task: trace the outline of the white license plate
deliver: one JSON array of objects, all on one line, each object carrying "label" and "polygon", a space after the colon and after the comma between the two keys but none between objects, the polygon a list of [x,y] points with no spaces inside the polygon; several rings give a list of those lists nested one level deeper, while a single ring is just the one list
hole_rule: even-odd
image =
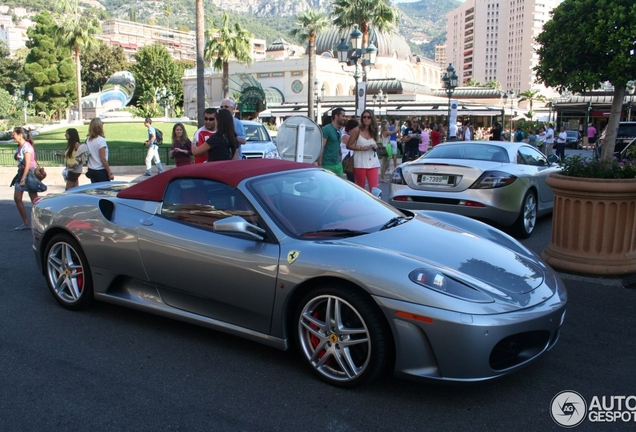
[{"label": "white license plate", "polygon": [[447,175],[427,175],[421,174],[417,176],[417,182],[420,184],[448,184],[449,182],[449,176]]}]

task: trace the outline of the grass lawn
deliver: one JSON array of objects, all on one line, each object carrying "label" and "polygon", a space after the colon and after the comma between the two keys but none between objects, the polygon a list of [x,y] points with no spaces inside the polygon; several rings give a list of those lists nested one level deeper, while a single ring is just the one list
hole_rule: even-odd
[{"label": "grass lawn", "polygon": [[[109,149],[137,147],[142,147],[145,140],[147,140],[147,130],[143,123],[137,122],[129,123],[104,123],[104,133]],[[66,146],[65,132],[68,127],[62,127],[58,129],[41,133],[34,138],[35,144],[37,150],[63,150]],[[171,146],[172,129],[175,123],[169,123],[153,122],[153,126],[161,130],[164,135],[164,146]],[[88,125],[75,126],[79,133],[80,138],[82,142],[88,133]],[[189,138],[191,139],[197,129],[196,125],[186,125],[185,126]],[[4,148],[15,149],[15,143],[2,143],[0,148]]]}]

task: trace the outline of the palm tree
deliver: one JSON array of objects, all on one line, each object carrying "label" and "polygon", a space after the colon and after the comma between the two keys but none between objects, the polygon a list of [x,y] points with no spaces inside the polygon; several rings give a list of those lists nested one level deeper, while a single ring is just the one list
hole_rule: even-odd
[{"label": "palm tree", "polygon": [[230,59],[234,59],[243,64],[249,64],[252,62],[250,41],[252,34],[248,31],[242,28],[238,22],[231,26],[229,25],[229,15],[223,12],[223,24],[219,28],[213,21],[209,20],[210,28],[206,30],[206,43],[204,56],[207,61],[213,61],[212,66],[216,71],[223,70],[222,82],[224,99],[229,97],[229,63]]},{"label": "palm tree", "polygon": [[79,9],[78,0],[65,0],[61,6],[61,13],[59,22],[54,31],[61,44],[71,49],[75,63],[76,69],[77,100],[79,120],[83,119],[81,99],[82,95],[81,88],[81,69],[80,54],[81,50],[85,49],[97,44],[98,42],[93,36],[97,34],[101,27],[100,21],[95,17],[86,17],[81,15]]},{"label": "palm tree", "polygon": [[203,115],[205,108],[205,106],[204,61],[205,38],[204,11],[203,0],[196,0],[196,60],[197,82],[197,112],[198,126],[202,127],[204,123]]},{"label": "palm tree", "polygon": [[545,96],[541,95],[539,90],[528,90],[520,93],[519,94],[520,97],[518,101],[519,103],[527,101],[529,102],[529,109],[528,116],[531,121],[534,114],[533,109],[533,102],[536,101],[545,102],[546,100]]},{"label": "palm tree", "polygon": [[390,0],[335,0],[333,3],[333,10],[334,24],[342,29],[348,29],[352,26],[357,24],[362,34],[362,46],[367,47],[369,43],[369,30],[371,26],[375,27],[378,31],[387,31],[398,24],[399,16],[397,9],[392,6]]},{"label": "palm tree", "polygon": [[314,119],[314,94],[315,66],[316,48],[315,43],[317,35],[329,27],[331,23],[325,14],[314,9],[298,14],[295,26],[297,27],[290,31],[291,36],[296,38],[303,43],[308,43],[308,117]]}]

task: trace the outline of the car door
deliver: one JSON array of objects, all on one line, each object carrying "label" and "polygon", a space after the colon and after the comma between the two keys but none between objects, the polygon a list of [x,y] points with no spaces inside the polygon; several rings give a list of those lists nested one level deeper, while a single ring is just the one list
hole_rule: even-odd
[{"label": "car door", "polygon": [[214,232],[212,228],[214,222],[230,216],[240,216],[252,223],[258,224],[258,217],[240,193],[224,184],[207,180],[177,179],[167,187],[161,214],[142,222],[139,232],[139,248],[148,277],[158,288],[165,303],[179,309],[264,333],[269,333],[279,264],[280,249],[277,243]]},{"label": "car door", "polygon": [[526,165],[533,178],[533,182],[537,187],[539,195],[538,199],[542,208],[552,203],[554,196],[552,191],[545,181],[552,172],[556,172],[559,168],[552,166],[545,155],[534,148],[529,146],[523,146],[518,149],[517,160],[518,164],[522,165]]}]

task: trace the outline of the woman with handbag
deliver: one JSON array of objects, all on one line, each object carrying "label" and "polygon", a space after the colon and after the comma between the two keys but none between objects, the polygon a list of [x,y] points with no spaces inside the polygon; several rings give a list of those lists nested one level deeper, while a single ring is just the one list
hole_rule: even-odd
[{"label": "woman with handbag", "polygon": [[380,163],[376,154],[377,146],[378,127],[374,116],[370,110],[363,110],[361,117],[361,123],[357,132],[352,133],[347,148],[354,151],[354,173],[355,183],[363,189],[368,182],[369,190],[378,187],[379,173]]},{"label": "woman with handbag", "polygon": [[348,180],[355,183],[353,172],[353,154],[354,152],[347,147],[352,131],[359,126],[359,122],[355,119],[351,119],[346,122],[341,135],[341,156],[342,160],[343,170]]},{"label": "woman with handbag", "polygon": [[27,176],[30,171],[32,176],[36,167],[35,154],[32,144],[26,140],[27,133],[23,127],[16,127],[13,131],[13,138],[18,144],[14,158],[18,163],[18,172],[11,183],[11,186],[15,185],[14,196],[15,203],[23,223],[14,229],[17,231],[31,229],[30,224],[23,201],[23,193],[27,191],[32,203],[37,196],[37,190],[29,191],[26,185]]},{"label": "woman with handbag", "polygon": [[104,133],[102,120],[98,118],[93,118],[89,125],[89,136],[85,142],[89,151],[86,177],[90,179],[92,183],[110,181],[115,179],[108,162],[108,148]]},{"label": "woman with handbag", "polygon": [[66,174],[65,178],[66,184],[65,190],[66,190],[79,186],[79,177],[82,173],[83,169],[81,164],[76,159],[78,149],[80,145],[79,132],[74,128],[70,128],[66,130],[65,136],[67,140],[67,145],[64,153],[57,153],[57,156],[65,158],[66,168]]}]

